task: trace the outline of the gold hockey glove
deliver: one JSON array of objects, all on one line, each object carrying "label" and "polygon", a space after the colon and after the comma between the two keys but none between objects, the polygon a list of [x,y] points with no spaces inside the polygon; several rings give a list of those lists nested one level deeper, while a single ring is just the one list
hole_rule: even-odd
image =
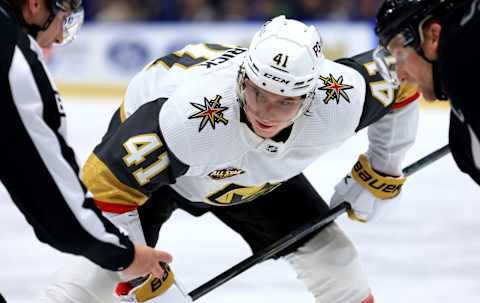
[{"label": "gold hockey glove", "polygon": [[362,222],[366,222],[378,219],[392,206],[393,200],[398,199],[402,186],[406,180],[404,176],[399,177],[385,176],[373,169],[365,155],[361,155],[353,167],[350,173],[339,182],[335,188],[335,192],[330,201],[330,206],[334,207],[344,201],[350,202],[351,208],[348,212],[349,218]]},{"label": "gold hockey glove", "polygon": [[184,294],[182,290],[175,285],[175,278],[173,273],[168,265],[161,263],[164,270],[164,276],[160,279],[154,277],[150,275],[146,277],[136,279],[126,282],[118,283],[115,291],[115,295],[120,298],[120,302],[125,303],[139,303],[143,302],[160,303],[187,303],[192,302],[190,298]]}]

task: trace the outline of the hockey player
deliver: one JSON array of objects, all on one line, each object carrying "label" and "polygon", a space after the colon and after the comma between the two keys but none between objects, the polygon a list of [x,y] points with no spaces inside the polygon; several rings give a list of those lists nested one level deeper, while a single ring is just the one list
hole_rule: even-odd
[{"label": "hockey player", "polygon": [[[255,253],[305,223],[328,213],[330,209],[301,172],[320,156],[338,146],[361,129],[369,125],[370,146],[368,152],[360,157],[351,172],[337,185],[332,206],[346,200],[352,203],[351,217],[365,222],[377,218],[378,212],[393,204],[405,180],[401,173],[401,163],[416,134],[418,108],[416,88],[404,86],[398,92],[377,74],[370,52],[355,57],[334,62],[324,59],[322,52],[323,46],[315,27],[280,16],[266,23],[255,35],[248,49],[214,44],[190,45],[181,50],[156,60],[144,68],[129,84],[123,103],[113,117],[102,141],[90,156],[83,169],[84,182],[98,205],[111,220],[151,246],[156,245],[161,227],[175,209],[180,208],[196,216],[210,212],[243,237]],[[373,298],[354,246],[336,224],[332,223],[322,231],[282,252],[277,257],[285,256],[318,302],[371,303]],[[97,269],[80,264],[64,274],[49,290],[50,302],[114,302],[111,292],[119,278],[100,274]],[[169,269],[163,280],[147,279],[141,285],[123,282],[115,289],[124,302],[145,302],[154,297],[154,302],[186,302],[180,291],[173,283],[173,274]],[[71,294],[81,292],[85,295],[73,301]]]},{"label": "hockey player", "polygon": [[476,183],[480,184],[480,110],[477,100],[478,96],[476,91],[477,81],[476,77],[470,76],[468,72],[478,70],[480,63],[480,44],[471,42],[480,36],[480,0],[462,0],[409,0],[397,1],[390,0],[384,2],[377,16],[377,22],[376,31],[383,49],[376,52],[377,62],[384,62],[383,66],[388,67],[388,57],[392,55],[396,60],[396,69],[390,68],[391,73],[385,73],[385,77],[391,81],[408,81],[417,83],[425,98],[430,100],[439,99],[450,99],[451,107],[449,139],[450,148],[459,168],[470,176]]},{"label": "hockey player", "polygon": [[64,44],[71,41],[83,21],[83,12],[81,0],[0,0],[0,22],[2,43],[0,49],[0,100],[2,100],[2,118],[0,124],[2,130],[3,142],[0,153],[3,163],[0,172],[0,179],[10,194],[12,199],[32,226],[39,240],[48,244],[61,251],[84,256],[104,268],[115,271],[124,271],[125,275],[134,276],[144,275],[151,272],[157,276],[162,276],[163,272],[157,261],[170,261],[170,256],[163,252],[155,250],[141,243],[135,245],[101,214],[94,204],[92,199],[85,199],[85,192],[78,177],[78,166],[73,152],[65,142],[65,116],[58,93],[44,65],[41,47],[51,47],[53,43]]}]

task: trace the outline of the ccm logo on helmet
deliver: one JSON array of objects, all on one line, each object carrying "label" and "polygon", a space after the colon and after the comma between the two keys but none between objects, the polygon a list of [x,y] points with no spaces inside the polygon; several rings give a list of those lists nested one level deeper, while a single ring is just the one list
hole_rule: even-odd
[{"label": "ccm logo on helmet", "polygon": [[368,170],[364,168],[362,164],[359,161],[354,164],[353,170],[357,173],[357,176],[375,191],[381,191],[387,193],[393,193],[397,192],[399,193],[401,188],[403,184],[395,185],[397,184],[389,184],[379,180],[371,175],[368,171]]},{"label": "ccm logo on helmet", "polygon": [[268,73],[264,73],[264,77],[269,78],[267,79],[271,79],[282,84],[288,85],[290,82],[290,80],[286,80],[282,78],[278,77]]}]

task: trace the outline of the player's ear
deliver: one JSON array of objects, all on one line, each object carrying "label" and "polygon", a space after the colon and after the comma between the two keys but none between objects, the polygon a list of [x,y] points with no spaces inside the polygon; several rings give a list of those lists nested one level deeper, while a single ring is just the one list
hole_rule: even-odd
[{"label": "player's ear", "polygon": [[31,13],[35,15],[38,11],[40,11],[41,4],[41,0],[26,0],[26,4]]},{"label": "player's ear", "polygon": [[22,8],[22,12],[25,19],[28,23],[35,23],[36,19],[38,19],[38,15],[41,10],[41,1],[43,0],[26,0]]},{"label": "player's ear", "polygon": [[428,58],[436,59],[437,57],[437,51],[439,46],[439,42],[441,30],[442,28],[439,22],[434,20],[434,21],[429,22],[424,28],[424,49],[425,53]]},{"label": "player's ear", "polygon": [[432,42],[433,45],[434,43],[435,49],[438,49],[439,39],[440,39],[441,27],[440,23],[436,22],[433,22],[430,27],[430,34]]}]

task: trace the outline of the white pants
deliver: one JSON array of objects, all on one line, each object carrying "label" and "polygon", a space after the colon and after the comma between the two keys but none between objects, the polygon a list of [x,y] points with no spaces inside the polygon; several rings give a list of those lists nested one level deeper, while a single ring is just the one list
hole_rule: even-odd
[{"label": "white pants", "polygon": [[86,259],[79,257],[56,274],[54,281],[47,289],[43,295],[41,302],[50,303],[113,303],[117,301],[114,295],[114,288],[120,280],[118,273],[108,271],[103,269]]},{"label": "white pants", "polygon": [[297,277],[303,282],[315,298],[315,303],[361,303],[369,296],[370,290],[367,279],[360,264],[357,252],[352,243],[340,229],[336,224],[331,224],[295,252],[288,255],[286,259],[293,267],[297,273]]}]

